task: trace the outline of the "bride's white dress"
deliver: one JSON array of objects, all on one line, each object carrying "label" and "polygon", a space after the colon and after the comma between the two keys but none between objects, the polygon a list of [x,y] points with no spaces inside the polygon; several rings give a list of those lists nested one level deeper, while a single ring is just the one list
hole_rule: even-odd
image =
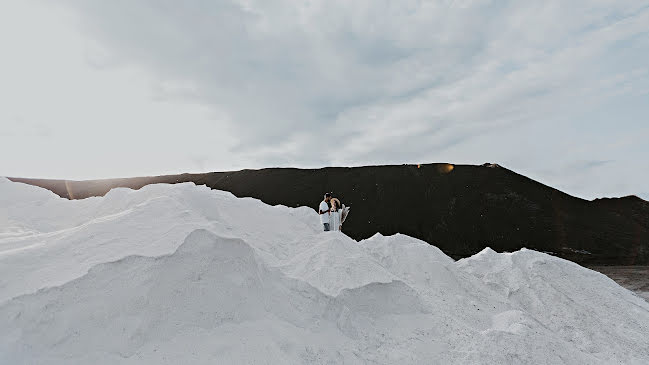
[{"label": "bride's white dress", "polygon": [[342,210],[339,209],[338,211],[332,211],[331,210],[329,219],[330,221],[330,230],[333,231],[338,231],[340,230],[341,222],[341,214]]}]

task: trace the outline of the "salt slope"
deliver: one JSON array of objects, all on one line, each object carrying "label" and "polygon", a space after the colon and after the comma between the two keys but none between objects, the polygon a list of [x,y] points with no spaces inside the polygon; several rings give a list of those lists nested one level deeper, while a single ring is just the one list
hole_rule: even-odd
[{"label": "salt slope", "polygon": [[469,259],[454,262],[435,247],[403,235],[385,237],[378,235],[358,243],[336,232],[321,233],[316,213],[308,208],[269,207],[254,199],[238,199],[230,194],[188,184],[148,186],[138,191],[117,188],[105,197],[68,202],[44,190],[0,179],[0,250],[0,363],[215,363],[459,363],[648,363],[649,355],[649,304],[602,275],[563,260],[529,250],[500,255],[488,249]]}]

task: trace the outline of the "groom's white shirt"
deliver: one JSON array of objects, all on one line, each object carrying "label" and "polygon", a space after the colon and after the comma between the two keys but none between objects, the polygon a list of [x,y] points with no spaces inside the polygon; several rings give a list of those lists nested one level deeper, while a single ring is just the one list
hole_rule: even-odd
[{"label": "groom's white shirt", "polygon": [[[319,209],[319,213],[320,211],[324,211],[328,212],[329,210],[328,204],[323,200],[320,204]],[[320,215],[321,223],[329,223],[329,213],[325,213]]]}]

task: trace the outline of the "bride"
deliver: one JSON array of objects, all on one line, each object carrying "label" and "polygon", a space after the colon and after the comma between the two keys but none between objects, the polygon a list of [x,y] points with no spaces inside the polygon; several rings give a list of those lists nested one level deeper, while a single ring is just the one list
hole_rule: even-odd
[{"label": "bride", "polygon": [[330,229],[333,231],[341,231],[342,227],[343,217],[342,218],[343,212],[343,208],[340,202],[337,198],[331,198],[330,221]]}]

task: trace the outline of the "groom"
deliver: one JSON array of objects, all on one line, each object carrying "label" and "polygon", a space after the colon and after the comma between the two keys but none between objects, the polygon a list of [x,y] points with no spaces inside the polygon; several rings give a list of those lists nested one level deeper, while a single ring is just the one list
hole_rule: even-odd
[{"label": "groom", "polygon": [[331,199],[331,195],[330,193],[326,193],[324,197],[324,199],[320,204],[319,209],[319,213],[321,221],[324,227],[324,231],[330,231],[329,218],[329,208],[328,204]]}]

